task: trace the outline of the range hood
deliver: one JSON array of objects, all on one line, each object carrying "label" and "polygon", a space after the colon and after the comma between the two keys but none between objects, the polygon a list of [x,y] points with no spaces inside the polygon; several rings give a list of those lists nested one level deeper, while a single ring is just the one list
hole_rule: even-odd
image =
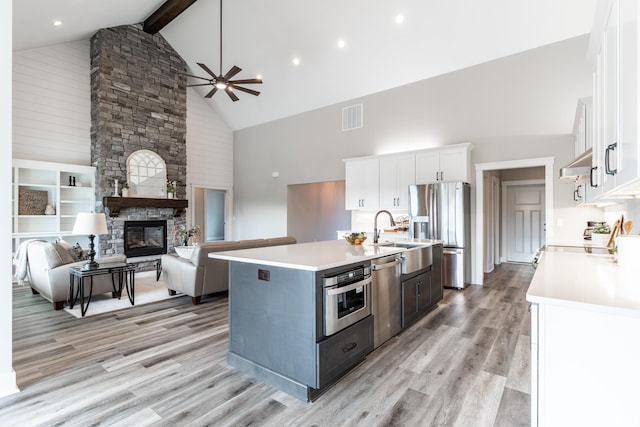
[{"label": "range hood", "polygon": [[560,169],[560,175],[559,177],[561,181],[574,182],[578,180],[582,180],[589,179],[592,166],[592,149],[589,149],[573,161]]}]

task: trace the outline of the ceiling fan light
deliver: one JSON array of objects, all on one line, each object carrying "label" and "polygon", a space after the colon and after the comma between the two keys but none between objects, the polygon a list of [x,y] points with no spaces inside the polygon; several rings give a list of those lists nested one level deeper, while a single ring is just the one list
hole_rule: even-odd
[{"label": "ceiling fan light", "polygon": [[223,90],[227,88],[227,84],[225,82],[219,81],[215,83],[216,88],[221,89]]}]

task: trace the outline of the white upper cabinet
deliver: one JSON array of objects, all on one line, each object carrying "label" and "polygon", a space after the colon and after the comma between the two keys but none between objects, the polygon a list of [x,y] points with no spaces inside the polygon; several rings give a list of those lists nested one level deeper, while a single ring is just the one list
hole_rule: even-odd
[{"label": "white upper cabinet", "polygon": [[599,4],[590,46],[590,53],[594,66],[594,153],[592,181],[597,185],[596,193],[599,200],[640,194],[640,165],[638,153],[640,149],[637,127],[638,115],[638,38],[638,7],[637,0],[603,0]]},{"label": "white upper cabinet", "polygon": [[579,99],[576,111],[576,116],[574,124],[575,152],[575,157],[578,157],[592,148],[592,131],[591,133],[592,125],[592,97]]},{"label": "white upper cabinet", "polygon": [[369,158],[351,159],[345,160],[345,210],[351,210],[378,209],[380,205],[379,174],[379,160],[376,156],[375,158]]},{"label": "white upper cabinet", "polygon": [[457,181],[469,182],[470,170],[470,155],[471,144],[466,143],[437,149],[423,151],[416,153],[416,184],[423,184],[441,182],[459,182]]},{"label": "white upper cabinet", "polygon": [[384,156],[380,158],[380,180],[381,208],[386,209],[408,209],[408,186],[415,183],[415,154],[407,154]]}]

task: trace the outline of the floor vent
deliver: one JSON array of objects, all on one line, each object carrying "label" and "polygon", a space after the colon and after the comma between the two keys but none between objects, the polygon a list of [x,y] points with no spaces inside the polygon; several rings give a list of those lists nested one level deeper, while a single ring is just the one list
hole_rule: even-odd
[{"label": "floor vent", "polygon": [[342,112],[342,131],[357,129],[363,127],[363,104],[357,104],[347,107],[343,107]]}]

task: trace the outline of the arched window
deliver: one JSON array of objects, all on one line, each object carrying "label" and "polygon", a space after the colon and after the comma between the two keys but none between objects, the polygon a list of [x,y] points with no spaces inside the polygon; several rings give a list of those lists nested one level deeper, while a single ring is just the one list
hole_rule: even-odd
[{"label": "arched window", "polygon": [[132,153],[127,160],[127,178],[130,189],[130,196],[137,197],[158,198],[162,198],[166,197],[166,189],[167,175],[165,162],[159,155],[152,151],[148,150],[139,150]]}]

